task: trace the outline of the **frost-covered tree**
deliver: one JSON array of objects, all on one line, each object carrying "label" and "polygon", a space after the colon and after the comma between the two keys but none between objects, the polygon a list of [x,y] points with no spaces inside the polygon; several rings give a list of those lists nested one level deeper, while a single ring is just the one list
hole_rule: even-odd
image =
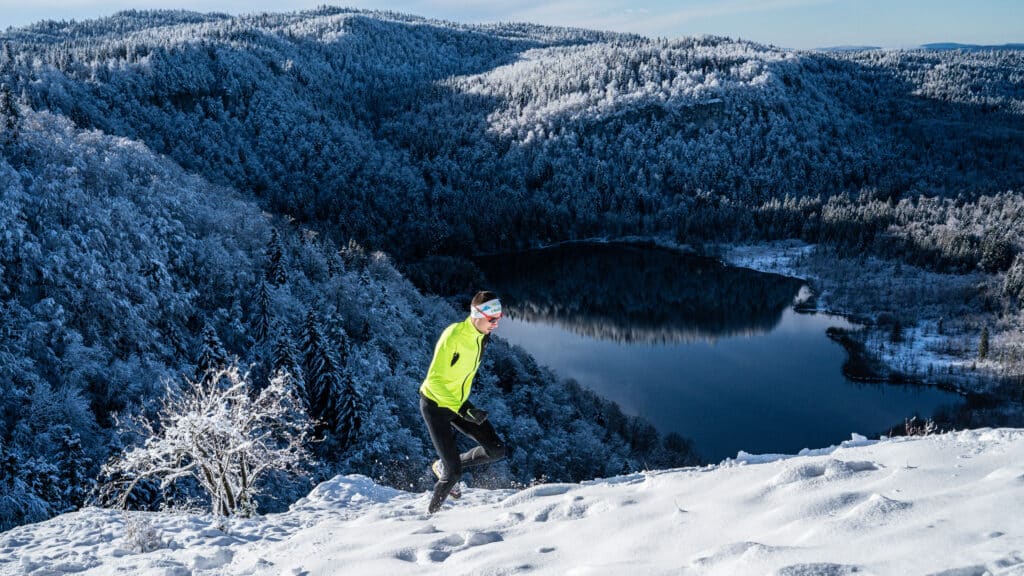
[{"label": "frost-covered tree", "polygon": [[1009,268],[1014,259],[1014,253],[1012,244],[1006,240],[988,235],[982,240],[980,248],[981,256],[979,261],[979,265],[983,270],[991,272],[1003,271]]},{"label": "frost-covered tree", "polygon": [[62,506],[61,512],[71,511],[82,505],[92,487],[90,473],[92,469],[92,462],[83,448],[80,434],[67,424],[63,424],[56,427],[50,434],[57,441],[55,461],[60,479],[59,493]]},{"label": "frost-covered tree", "polygon": [[1024,305],[1024,253],[1017,255],[1009,269],[1004,280],[1003,287],[1003,294],[1011,298],[1016,298],[1019,304]]},{"label": "frost-covered tree", "polygon": [[279,286],[287,282],[287,277],[284,246],[277,229],[273,228],[271,231],[271,237],[268,243],[266,250],[267,263],[266,268],[266,278],[273,286]]},{"label": "frost-covered tree", "polygon": [[22,524],[41,521],[45,519],[53,513],[48,503],[28,484],[23,464],[16,453],[0,443],[0,530],[6,530]]},{"label": "frost-covered tree", "polygon": [[339,393],[338,422],[335,432],[341,452],[343,452],[349,448],[356,445],[362,424],[362,420],[366,410],[361,396],[355,387],[350,374],[346,371],[342,378]]},{"label": "frost-covered tree", "polygon": [[263,343],[269,336],[272,319],[270,288],[266,281],[261,281],[255,295],[254,308],[251,324],[253,337],[257,343]]},{"label": "frost-covered tree", "polygon": [[157,479],[165,490],[178,481],[188,479],[198,484],[209,498],[211,513],[222,516],[249,515],[255,512],[255,498],[260,492],[260,480],[271,471],[299,472],[310,459],[305,447],[308,424],[297,398],[284,377],[275,377],[255,398],[249,395],[249,385],[236,366],[229,366],[207,381],[185,382],[182,390],[170,384],[154,422],[144,419],[133,424],[145,434],[142,444],[127,449],[105,465],[104,476],[119,479],[105,486],[107,493],[118,493],[123,507],[136,484],[145,479]]},{"label": "frost-covered tree", "polygon": [[322,437],[325,432],[337,430],[339,422],[339,404],[338,393],[341,374],[333,347],[326,336],[314,312],[310,311],[307,315],[304,327],[302,346],[303,364],[309,415],[316,425],[314,429],[316,437]]},{"label": "frost-covered tree", "polygon": [[0,85],[0,127],[4,130],[6,137],[16,137],[17,128],[21,118],[21,114],[19,110],[13,92],[7,83]]},{"label": "frost-covered tree", "polygon": [[[274,335],[274,347],[272,353],[272,367],[274,371],[285,373],[297,383],[304,383],[304,376],[299,359],[299,355],[295,348],[291,335],[291,331],[279,324],[275,324]],[[303,400],[306,401],[305,394],[303,394]]]},{"label": "frost-covered tree", "polygon": [[201,349],[196,365],[196,379],[204,382],[208,381],[223,370],[228,363],[228,357],[213,325],[208,322],[204,326],[201,335]]}]

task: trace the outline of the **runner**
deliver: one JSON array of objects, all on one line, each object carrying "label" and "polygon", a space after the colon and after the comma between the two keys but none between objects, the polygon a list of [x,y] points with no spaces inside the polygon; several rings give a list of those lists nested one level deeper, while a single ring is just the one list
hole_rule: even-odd
[{"label": "runner", "polygon": [[[494,293],[481,290],[472,299],[469,317],[460,322],[449,325],[440,336],[426,377],[420,388],[420,410],[439,458],[430,466],[437,478],[428,510],[431,514],[437,512],[447,497],[457,498],[462,494],[456,489],[464,468],[490,463],[503,458],[506,452],[505,445],[488,420],[486,411],[476,407],[469,401],[473,379],[478,369],[490,334],[497,326],[502,314],[500,301]],[[456,443],[456,430],[476,441],[479,445],[459,455]]]}]

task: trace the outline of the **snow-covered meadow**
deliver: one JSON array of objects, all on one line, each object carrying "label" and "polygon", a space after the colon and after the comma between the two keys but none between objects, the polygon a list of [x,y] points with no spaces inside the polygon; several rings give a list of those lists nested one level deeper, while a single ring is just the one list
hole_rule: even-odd
[{"label": "snow-covered meadow", "polygon": [[175,513],[133,513],[91,508],[0,534],[0,575],[174,575],[253,574],[257,575],[410,574],[712,574],[841,575],[845,574],[977,576],[1024,575],[1024,429],[982,429],[931,436],[868,440],[856,435],[843,445],[789,456],[741,454],[716,466],[647,472],[577,484],[543,484],[517,491],[470,489],[436,515],[426,515],[427,494],[405,492],[381,486],[362,476],[339,476],[319,486],[284,513],[220,523],[210,516]]}]

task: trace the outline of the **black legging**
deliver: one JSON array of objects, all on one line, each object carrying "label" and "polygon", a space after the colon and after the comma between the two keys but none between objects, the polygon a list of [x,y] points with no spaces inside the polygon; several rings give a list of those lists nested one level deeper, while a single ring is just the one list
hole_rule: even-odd
[{"label": "black legging", "polygon": [[[443,475],[435,485],[431,502],[433,507],[438,507],[461,478],[463,468],[486,464],[503,458],[507,452],[505,446],[489,421],[477,424],[467,421],[450,409],[440,407],[433,401],[420,394],[420,410],[428,429],[433,444],[443,464]],[[457,450],[455,429],[476,441],[480,445],[460,455]]]}]

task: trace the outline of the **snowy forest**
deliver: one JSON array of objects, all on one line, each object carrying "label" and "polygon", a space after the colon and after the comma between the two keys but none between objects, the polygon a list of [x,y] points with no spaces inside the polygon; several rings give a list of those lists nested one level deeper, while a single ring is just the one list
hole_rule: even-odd
[{"label": "snowy forest", "polygon": [[[309,457],[288,474],[271,474],[252,504],[262,511],[281,509],[335,472],[361,473],[393,486],[425,488],[432,449],[418,415],[416,393],[440,330],[463,317],[473,286],[451,270],[475,269],[467,257],[579,239],[637,237],[693,246],[798,239],[821,247],[802,264],[835,306],[883,328],[939,325],[961,355],[977,353],[983,332],[987,373],[1007,402],[1023,393],[1024,328],[1024,51],[907,51],[795,52],[718,36],[666,39],[519,24],[468,26],[390,13],[325,8],[307,13],[243,15],[129,11],[91,22],[43,22],[0,35],[0,530],[105,499],[110,458],[141,442],[146,428],[124,424],[156,416],[167,396],[233,366],[253,392],[290,386],[315,424]],[[660,433],[574,382],[560,380],[497,337],[485,357],[476,392],[514,452],[475,484],[504,486],[549,480],[574,481],[641,469],[697,463],[699,457],[685,439]],[[189,505],[204,493],[188,480],[169,486],[146,480],[133,485],[131,505],[141,508]]]}]

